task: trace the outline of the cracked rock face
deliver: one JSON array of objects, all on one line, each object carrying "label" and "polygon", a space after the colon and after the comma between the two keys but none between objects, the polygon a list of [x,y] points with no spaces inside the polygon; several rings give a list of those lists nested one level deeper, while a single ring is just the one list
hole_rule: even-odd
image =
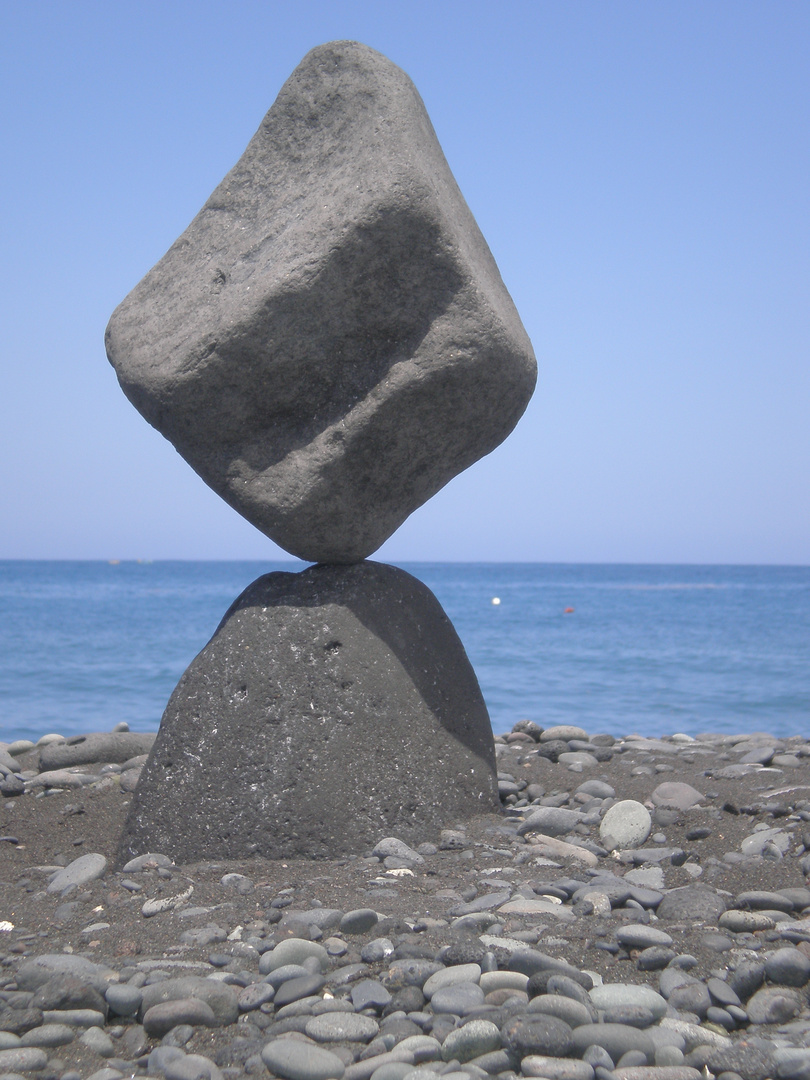
[{"label": "cracked rock face", "polygon": [[449,170],[420,97],[407,76],[381,54],[355,42],[336,42],[313,49],[289,78],[244,154],[181,237],[117,308],[106,331],[107,353],[127,396],[216,492],[277,544],[304,560],[351,564],[368,556],[415,510],[455,475],[492,450],[509,434],[529,401],[537,374],[532,348],[484,240]]},{"label": "cracked rock face", "polygon": [[486,707],[461,641],[431,590],[405,572],[383,564],[365,562],[351,566],[314,566],[301,573],[271,573],[255,581],[234,603],[212,639],[188,668],[169,701],[131,805],[119,852],[120,863],[146,851],[159,851],[179,862],[228,857],[323,857],[366,851],[384,836],[395,835],[410,843],[430,839],[448,820],[494,811],[498,805],[493,739]]}]

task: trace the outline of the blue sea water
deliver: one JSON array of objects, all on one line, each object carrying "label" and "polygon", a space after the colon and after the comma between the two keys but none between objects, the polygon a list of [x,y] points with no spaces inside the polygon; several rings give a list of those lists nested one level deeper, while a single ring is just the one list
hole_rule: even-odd
[{"label": "blue sea water", "polygon": [[[421,563],[402,566],[432,588],[455,625],[477,673],[496,733],[508,731],[516,720],[529,717],[544,726],[572,722],[593,733],[662,735],[675,733],[768,731],[777,735],[810,734],[810,567]],[[156,730],[167,699],[183,671],[208,640],[236,595],[258,575],[274,569],[299,570],[304,564],[240,562],[88,562],[0,561],[0,740],[37,737],[52,730],[67,735],[106,729],[123,720],[134,730]]]}]

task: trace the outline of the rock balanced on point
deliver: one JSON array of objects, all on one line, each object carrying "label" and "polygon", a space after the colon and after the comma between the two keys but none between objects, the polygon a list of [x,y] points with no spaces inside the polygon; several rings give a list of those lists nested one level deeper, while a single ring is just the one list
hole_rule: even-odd
[{"label": "rock balanced on point", "polygon": [[352,563],[371,555],[412,512],[461,471],[492,450],[510,433],[529,401],[537,373],[532,348],[486,244],[452,176],[415,87],[402,71],[376,51],[354,42],[335,42],[312,50],[289,78],[243,155],[181,237],[117,308],[107,328],[106,349],[127,397],[220,496],[281,547],[307,562]]},{"label": "rock balanced on point", "polygon": [[415,509],[509,434],[528,404],[537,377],[533,350],[493,258],[449,170],[421,99],[408,77],[382,55],[356,42],[334,42],[312,50],[288,79],[243,155],[180,238],[116,309],[106,330],[107,353],[127,397],[220,496],[283,549],[302,559],[323,564],[301,573],[265,575],[241,595],[172,694],[130,810],[119,857],[159,850],[181,861],[241,854],[314,857],[362,850],[393,830],[415,842],[453,818],[498,807],[491,728],[480,689],[455,631],[431,592],[400,570],[365,561]]}]

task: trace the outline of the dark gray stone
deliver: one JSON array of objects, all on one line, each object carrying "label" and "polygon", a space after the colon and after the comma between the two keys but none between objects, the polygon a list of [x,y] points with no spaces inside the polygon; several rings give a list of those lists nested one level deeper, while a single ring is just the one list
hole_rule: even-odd
[{"label": "dark gray stone", "polygon": [[[236,1021],[239,1014],[237,998],[234,989],[223,982],[198,976],[191,975],[160,981],[143,987],[140,1014],[142,1018],[154,1006],[176,1000],[192,999],[204,1002],[212,1010],[215,1026],[225,1026]],[[149,1031],[148,1027],[144,1021],[144,1027]],[[178,1024],[186,1021],[177,1020]]]},{"label": "dark gray stone", "polygon": [[572,1046],[572,1028],[559,1018],[548,1015],[526,1015],[509,1020],[501,1029],[502,1040],[505,1048],[520,1058],[536,1054],[554,1057],[564,1057],[569,1054]]},{"label": "dark gray stone", "polygon": [[207,858],[274,857],[327,857],[363,851],[391,832],[410,841],[426,839],[449,819],[493,811],[498,807],[493,740],[486,707],[460,640],[432,592],[414,578],[393,567],[369,562],[350,567],[313,567],[301,573],[273,573],[258,579],[235,601],[211,641],[188,668],[168,703],[157,739],[132,801],[119,852],[119,863],[145,850],[164,851],[180,863]]},{"label": "dark gray stone", "polygon": [[746,1010],[752,1024],[781,1024],[792,1020],[799,1012],[801,1005],[798,995],[792,990],[774,986],[760,989],[749,1000],[746,1006]]},{"label": "dark gray stone", "polygon": [[742,962],[729,977],[729,984],[742,1001],[746,1000],[761,987],[765,976],[764,964],[757,962]]},{"label": "dark gray stone", "polygon": [[148,1008],[143,1017],[143,1027],[147,1034],[153,1037],[162,1037],[175,1027],[182,1024],[211,1027],[216,1026],[216,1021],[212,1008],[205,1002],[196,998],[179,998],[160,1003]]},{"label": "dark gray stone", "polygon": [[498,270],[444,159],[422,102],[407,75],[378,53],[353,41],[322,45],[308,54],[286,83],[244,154],[181,237],[116,310],[107,329],[106,348],[125,393],[151,424],[163,433],[207,483],[248,520],[291,553],[310,561],[353,562],[367,557],[416,509],[459,472],[496,447],[513,428],[532,394],[536,373],[533,351]]},{"label": "dark gray stone", "polygon": [[155,738],[155,733],[113,732],[101,732],[68,737],[64,742],[47,744],[40,751],[40,770],[59,769],[100,762],[122,764],[132,758],[149,752]]},{"label": "dark gray stone", "polygon": [[797,948],[781,948],[765,959],[765,974],[768,980],[778,985],[800,987],[804,986],[810,979],[810,959]]},{"label": "dark gray stone", "polygon": [[580,1055],[591,1046],[599,1046],[606,1050],[613,1062],[618,1062],[624,1054],[631,1050],[641,1050],[650,1062],[653,1058],[655,1050],[653,1041],[647,1032],[628,1025],[620,1024],[601,1023],[581,1026],[575,1029],[572,1034],[573,1052]]},{"label": "dark gray stone", "polygon": [[93,1009],[107,1016],[107,1003],[101,993],[89,983],[72,974],[57,974],[37,989],[30,1006],[43,1010]]},{"label": "dark gray stone", "polygon": [[731,1071],[735,1072],[745,1080],[766,1080],[774,1075],[773,1059],[761,1049],[747,1041],[733,1045],[719,1047],[707,1045],[698,1046],[686,1055],[686,1063],[695,1068],[702,1070],[706,1067],[716,1075]]},{"label": "dark gray stone", "polygon": [[686,886],[669,891],[665,894],[656,911],[658,918],[663,920],[684,921],[691,923],[715,923],[727,908],[725,900],[714,890],[705,886]]}]

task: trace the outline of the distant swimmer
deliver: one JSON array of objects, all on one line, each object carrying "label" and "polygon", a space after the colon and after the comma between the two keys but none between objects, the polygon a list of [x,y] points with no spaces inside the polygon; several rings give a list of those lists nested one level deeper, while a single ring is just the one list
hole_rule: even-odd
[{"label": "distant swimmer", "polygon": [[575,609],[572,607],[566,607],[564,610],[564,614],[567,614],[574,613]]}]

